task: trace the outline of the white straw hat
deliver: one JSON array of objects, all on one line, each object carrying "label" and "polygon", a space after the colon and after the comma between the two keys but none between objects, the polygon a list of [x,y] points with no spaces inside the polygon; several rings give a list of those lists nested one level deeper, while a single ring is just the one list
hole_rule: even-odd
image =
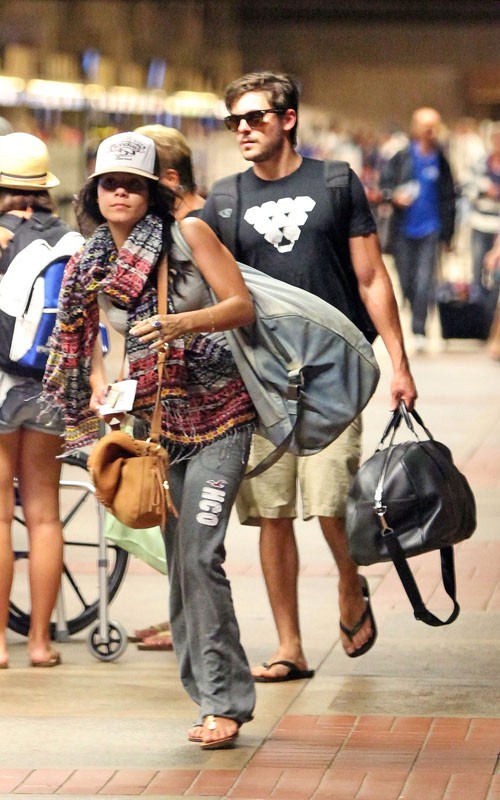
[{"label": "white straw hat", "polygon": [[154,180],[159,180],[159,176],[155,172],[156,149],[153,140],[141,134],[130,132],[125,132],[113,135],[103,140],[97,150],[94,172],[88,177],[92,178],[109,172],[124,172],[142,176]]},{"label": "white straw hat", "polygon": [[56,176],[48,170],[49,156],[45,143],[37,137],[28,133],[14,132],[0,137],[0,187],[42,191],[59,185],[60,182]]}]

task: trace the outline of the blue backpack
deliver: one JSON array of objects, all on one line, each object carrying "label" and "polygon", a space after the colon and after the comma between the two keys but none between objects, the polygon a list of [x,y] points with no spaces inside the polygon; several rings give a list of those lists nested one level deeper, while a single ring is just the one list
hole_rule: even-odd
[{"label": "blue backpack", "polygon": [[71,255],[75,254],[85,239],[78,233],[71,231],[64,234],[54,246],[42,238],[36,239],[25,247],[13,258],[0,282],[0,369],[8,373],[41,379],[45,369],[49,351],[49,340],[55,323],[59,294],[65,266]]}]

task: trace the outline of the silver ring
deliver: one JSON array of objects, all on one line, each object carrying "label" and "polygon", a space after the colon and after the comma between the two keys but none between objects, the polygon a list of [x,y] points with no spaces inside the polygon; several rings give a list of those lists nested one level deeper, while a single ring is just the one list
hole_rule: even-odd
[{"label": "silver ring", "polygon": [[169,349],[169,343],[164,341],[163,346],[164,351],[168,351]]},{"label": "silver ring", "polygon": [[160,329],[162,328],[162,324],[160,320],[158,319],[156,320],[155,320],[150,323],[153,328],[156,329]]}]

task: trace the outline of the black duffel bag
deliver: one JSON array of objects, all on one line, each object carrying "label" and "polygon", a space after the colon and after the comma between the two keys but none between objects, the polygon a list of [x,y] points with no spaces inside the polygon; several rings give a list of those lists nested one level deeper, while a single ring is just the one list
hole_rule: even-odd
[{"label": "black duffel bag", "polygon": [[[399,407],[393,412],[375,452],[360,468],[348,496],[346,516],[346,528],[351,556],[358,565],[367,565],[393,560],[417,619],[433,626],[449,624],[457,618],[460,611],[456,598],[456,592],[453,545],[471,536],[476,527],[476,510],[474,497],[466,478],[455,466],[449,448],[434,439],[415,409],[410,413],[429,438],[420,440],[405,405],[401,402]],[[406,559],[434,550],[440,550],[443,584],[454,605],[453,613],[443,622],[426,609]],[[413,440],[395,444],[393,439],[403,419],[413,436]],[[390,435],[388,446],[383,446]]]}]

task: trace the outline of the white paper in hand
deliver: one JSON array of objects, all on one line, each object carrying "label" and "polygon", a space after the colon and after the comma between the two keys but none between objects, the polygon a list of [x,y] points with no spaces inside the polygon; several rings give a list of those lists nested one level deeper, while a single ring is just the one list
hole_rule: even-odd
[{"label": "white paper in hand", "polygon": [[99,415],[106,416],[131,411],[133,407],[134,403],[137,385],[137,380],[128,379],[114,383],[110,386],[107,394],[105,403],[99,407]]}]

